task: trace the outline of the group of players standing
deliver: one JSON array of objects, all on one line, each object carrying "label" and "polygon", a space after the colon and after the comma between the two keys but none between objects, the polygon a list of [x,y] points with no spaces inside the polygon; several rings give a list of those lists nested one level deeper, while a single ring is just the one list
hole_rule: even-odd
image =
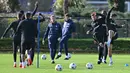
[{"label": "group of players standing", "polygon": [[[38,6],[38,3],[36,2],[34,11],[33,12],[33,13],[28,12],[24,14],[24,11],[21,10],[17,15],[17,17],[18,19],[10,24],[6,29],[4,33],[1,38],[2,39],[3,39],[7,32],[12,28],[14,32],[13,37],[13,53],[14,63],[13,67],[17,67],[16,61],[17,55],[17,49],[19,46],[20,50],[20,68],[26,68],[25,61],[25,52],[27,49],[27,64],[28,66],[32,65],[33,62],[34,54],[36,43],[35,39],[37,38],[38,31],[37,27],[38,19],[35,20],[31,18],[35,15],[35,14],[37,10]],[[58,39],[60,42],[60,49],[58,54],[56,58],[57,60],[60,56],[61,58],[61,53],[63,48],[65,48],[66,56],[65,55],[65,60],[69,60],[68,53],[68,40],[71,36],[71,34],[75,32],[75,26],[73,22],[69,17],[69,15],[67,12],[65,15],[65,21],[62,29],[61,26],[55,19],[55,16],[53,15],[50,16],[50,21],[47,28],[43,38],[42,43],[44,44],[46,38],[48,37],[48,46],[50,50],[51,62],[53,64],[55,63],[54,59],[56,54],[57,45],[58,43]],[[46,21],[45,20],[44,16],[40,13],[38,14],[43,18],[40,18],[40,22]]]},{"label": "group of players standing", "polygon": [[[14,65],[12,66],[16,67],[17,66],[16,61],[17,52],[17,48],[19,45],[21,55],[20,56],[20,66],[21,68],[25,68],[25,50],[29,51],[28,52],[27,58],[28,62],[28,65],[32,65],[33,60],[34,56],[34,52],[36,44],[35,40],[37,37],[37,25],[38,19],[32,19],[36,12],[38,7],[38,3],[36,3],[35,8],[32,14],[29,12],[28,11],[25,15],[24,13],[25,12],[21,10],[18,14],[17,17],[18,19],[10,24],[8,28],[5,31],[1,38],[3,38],[8,31],[12,28],[14,30],[13,41],[13,49]],[[112,10],[118,6],[115,5],[108,13],[108,15],[106,11],[103,11],[103,13],[97,13],[93,12],[91,15],[91,17],[93,21],[91,25],[90,24],[91,29],[86,33],[89,34],[92,30],[93,38],[98,45],[99,54],[98,63],[99,65],[104,59],[104,63],[108,63],[106,61],[107,55],[107,51],[108,49],[109,58],[110,56],[110,61],[109,65],[111,66],[113,64],[112,57],[112,48],[113,40],[117,39],[118,35],[116,29],[116,28],[120,27],[115,24],[113,18],[117,15],[113,14],[111,15]],[[55,20],[55,16],[53,15],[50,16],[50,21],[47,28],[43,38],[42,43],[44,44],[46,38],[48,37],[48,46],[50,50],[51,62],[53,64],[55,63],[54,59],[55,59],[56,52],[58,41],[59,39],[59,44],[60,48],[57,56],[56,59],[60,58],[62,54],[62,49],[65,48],[65,53],[66,55],[64,60],[69,60],[68,53],[68,41],[70,37],[74,35],[75,31],[75,25],[72,20],[72,19],[69,18],[69,14],[65,14],[64,19],[65,19],[64,22],[63,27]],[[38,14],[42,17],[40,20],[40,22],[46,21],[45,20],[44,16],[40,13]]]}]

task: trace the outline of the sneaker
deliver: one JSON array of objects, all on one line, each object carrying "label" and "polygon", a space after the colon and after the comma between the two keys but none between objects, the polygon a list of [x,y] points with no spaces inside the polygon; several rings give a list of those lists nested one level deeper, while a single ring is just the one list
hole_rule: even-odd
[{"label": "sneaker", "polygon": [[101,63],[100,59],[97,63],[97,64],[101,64]]},{"label": "sneaker", "polygon": [[22,68],[22,64],[20,64],[19,67]]},{"label": "sneaker", "polygon": [[57,55],[56,59],[59,59],[61,56],[62,55]]},{"label": "sneaker", "polygon": [[32,61],[29,57],[28,61],[28,65],[32,65]]},{"label": "sneaker", "polygon": [[64,60],[69,60],[69,58],[65,58]]},{"label": "sneaker", "polygon": [[12,66],[15,68],[18,66],[15,64]]},{"label": "sneaker", "polygon": [[23,69],[27,67],[25,66],[20,67]]},{"label": "sneaker", "polygon": [[109,64],[109,66],[112,66],[113,64],[112,60]]},{"label": "sneaker", "polygon": [[51,64],[55,64],[55,61],[52,61]]},{"label": "sneaker", "polygon": [[105,61],[102,63],[107,64],[107,62]]}]

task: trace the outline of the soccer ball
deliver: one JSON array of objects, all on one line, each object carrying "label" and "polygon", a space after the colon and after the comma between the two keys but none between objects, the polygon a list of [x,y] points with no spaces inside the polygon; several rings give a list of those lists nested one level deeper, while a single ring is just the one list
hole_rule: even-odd
[{"label": "soccer ball", "polygon": [[91,63],[87,63],[86,66],[87,69],[93,69],[93,64]]},{"label": "soccer ball", "polygon": [[58,64],[55,66],[55,70],[60,71],[62,71],[62,65]]},{"label": "soccer ball", "polygon": [[47,56],[46,58],[46,54],[43,54],[41,57],[42,60],[46,60]]},{"label": "soccer ball", "polygon": [[77,65],[75,63],[71,63],[69,66],[70,69],[76,69]]},{"label": "soccer ball", "polygon": [[71,55],[72,54],[68,53],[68,58],[71,58]]}]

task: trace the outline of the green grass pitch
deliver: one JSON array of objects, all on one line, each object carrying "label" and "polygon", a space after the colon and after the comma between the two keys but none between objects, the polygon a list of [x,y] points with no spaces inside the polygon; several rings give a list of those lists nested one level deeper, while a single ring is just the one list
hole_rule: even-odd
[{"label": "green grass pitch", "polygon": [[[16,67],[18,68],[13,68],[13,58],[12,54],[0,54],[0,73],[130,73],[130,66],[127,67],[125,67],[125,64],[129,64],[130,65],[130,55],[123,55],[115,54],[113,55],[113,59],[114,63],[113,66],[108,66],[108,64],[103,64],[103,63],[99,65],[97,65],[97,56],[98,58],[97,54],[72,54],[72,56],[70,60],[64,60],[65,55],[63,54],[61,58],[57,60],[55,60],[56,63],[55,64],[51,64],[50,56],[51,55],[47,54],[47,59],[42,61],[40,57],[40,68],[36,68],[36,54],[35,57],[33,65],[24,69],[19,68],[19,66],[18,66]],[[69,69],[69,64],[73,62],[77,64],[77,68],[74,70]],[[87,63],[89,62],[93,63],[94,68],[90,70],[85,67],[86,63]],[[57,64],[61,64],[63,68],[63,70],[61,71],[56,71],[55,69],[55,65]],[[17,58],[17,62],[18,65],[20,64],[18,64],[19,62],[19,58]],[[107,60],[108,63],[109,59],[109,57]],[[16,56],[18,57],[20,55]]]}]

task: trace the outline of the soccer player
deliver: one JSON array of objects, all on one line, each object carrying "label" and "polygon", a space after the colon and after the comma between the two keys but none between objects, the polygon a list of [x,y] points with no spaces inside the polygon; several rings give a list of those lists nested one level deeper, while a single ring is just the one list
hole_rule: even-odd
[{"label": "soccer player", "polygon": [[44,35],[42,43],[44,44],[44,40],[48,37],[48,44],[50,51],[51,61],[52,59],[51,63],[53,64],[56,62],[54,60],[56,52],[58,42],[58,38],[62,36],[61,33],[62,35],[62,30],[60,24],[59,23],[55,21],[55,17],[56,16],[52,15],[50,17],[50,23],[49,23],[46,31]]},{"label": "soccer player", "polygon": [[102,62],[106,64],[107,63],[106,60],[108,52],[108,50],[107,46],[105,42],[107,41],[108,34],[108,30],[106,24],[106,19],[107,13],[104,9],[103,11],[102,9],[101,14],[100,13],[96,13],[96,15],[100,17],[99,19],[103,22],[101,23],[103,26],[105,30],[106,28],[106,33],[104,33],[104,44],[103,42],[104,46],[102,59]]},{"label": "soccer player", "polygon": [[[33,62],[34,56],[34,49],[32,49],[28,51],[28,56],[31,56],[30,57],[27,58],[29,59],[31,57],[31,61]],[[45,20],[44,14],[43,16],[40,12],[39,14],[41,17],[39,21],[40,22],[46,21]],[[36,24],[38,23],[38,17],[37,19],[33,19]],[[37,26],[36,25],[36,27],[37,27]],[[35,42],[36,42],[36,41],[35,40]]]},{"label": "soccer player", "polygon": [[[19,30],[19,33],[18,31],[16,35],[16,30],[18,25],[20,21],[25,19],[24,12],[22,9],[18,14],[17,18],[19,19],[15,21],[10,24],[5,31],[1,38],[2,39],[6,34],[9,30],[9,29],[13,28],[14,32],[13,37],[13,53],[14,63],[13,67],[14,67],[18,66],[16,64],[17,50],[18,45],[20,49],[21,47],[20,48],[21,38],[21,33]],[[38,6],[38,2],[36,2],[35,5],[34,11],[33,11],[32,16],[32,18],[35,14],[37,10]],[[20,67],[22,67],[21,59],[20,57]],[[19,56],[21,57],[21,55]],[[20,50],[21,52],[21,49]]]},{"label": "soccer player", "polygon": [[68,41],[70,37],[74,35],[75,31],[75,25],[71,19],[69,18],[69,14],[67,13],[66,12],[65,16],[64,20],[65,19],[62,30],[62,37],[60,41],[60,49],[56,58],[57,59],[61,57],[61,53],[63,48],[65,48],[65,53],[66,55],[64,60],[69,60],[68,53]]},{"label": "soccer player", "polygon": [[[21,48],[20,45],[21,39],[20,41],[21,32],[17,32],[19,33],[15,35],[14,33],[13,35],[13,53],[14,63],[13,67],[16,67],[16,63],[17,51],[17,47],[20,46],[18,47]],[[19,23],[22,19],[23,14],[19,13],[17,15],[17,20],[13,21],[6,29],[1,38],[3,38],[11,28],[12,28],[14,32],[15,34],[16,33],[16,29]],[[21,55],[20,57],[20,68],[21,66]],[[21,49],[20,49],[20,53],[21,53]]]},{"label": "soccer player", "polygon": [[114,20],[117,15],[115,14],[111,14],[112,10],[117,7],[117,4],[115,4],[110,10],[108,13],[106,20],[108,29],[108,39],[107,43],[108,49],[108,53],[110,60],[109,65],[110,67],[113,63],[112,56],[112,47],[114,40],[116,40],[118,38],[118,34],[116,28],[120,28],[123,26],[120,26],[116,25],[115,21]]},{"label": "soccer player", "polygon": [[[23,68],[27,67],[25,65],[25,58],[24,60],[25,54],[25,50],[27,49],[31,49],[29,48],[34,49],[35,47],[35,40],[37,33],[37,29],[36,25],[37,25],[35,21],[31,19],[31,13],[26,13],[25,18],[24,20],[20,22],[17,28],[16,34],[17,33],[20,31],[21,31],[21,54],[22,64],[22,68]],[[31,65],[31,61],[30,61],[29,65]],[[32,59],[28,59],[30,60]]]},{"label": "soccer player", "polygon": [[[104,24],[102,20],[103,20],[102,18],[104,17],[98,18],[97,15],[99,15],[95,12],[94,11],[91,15],[91,17],[93,21],[91,24],[91,29],[88,31],[87,32],[88,35],[91,31],[93,35],[93,38],[96,42],[98,45],[97,47],[99,52],[98,62],[96,63],[100,64],[102,61],[103,52],[104,46],[104,40],[106,35],[107,29],[106,31],[106,27],[104,27]],[[104,22],[105,22],[106,21],[104,21]]]}]

